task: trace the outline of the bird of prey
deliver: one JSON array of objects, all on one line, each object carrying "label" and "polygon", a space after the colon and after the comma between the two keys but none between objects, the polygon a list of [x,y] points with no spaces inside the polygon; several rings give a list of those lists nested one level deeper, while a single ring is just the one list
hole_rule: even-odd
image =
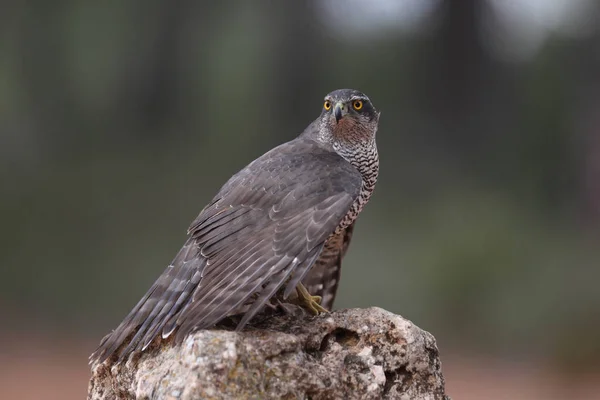
[{"label": "bird of prey", "polygon": [[133,352],[145,350],[155,339],[173,336],[178,344],[191,332],[211,327],[228,316],[245,312],[236,328],[240,329],[268,303],[291,298],[315,315],[332,307],[340,277],[341,261],[348,247],[355,220],[371,196],[377,180],[379,160],[375,139],[380,114],[365,94],[351,89],[341,89],[329,93],[324,99],[320,116],[296,138],[267,152],[230,178],[189,227],[187,240],[171,263],[116,329],[105,337],[90,358],[92,362],[102,362],[113,356],[120,361]]}]

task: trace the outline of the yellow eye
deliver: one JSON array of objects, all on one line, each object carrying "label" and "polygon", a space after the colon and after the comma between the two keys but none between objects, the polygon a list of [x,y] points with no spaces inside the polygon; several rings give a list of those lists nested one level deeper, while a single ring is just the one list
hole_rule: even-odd
[{"label": "yellow eye", "polygon": [[324,103],[324,106],[323,106],[326,111],[327,109],[327,111],[331,109],[331,102],[328,100],[327,99]]},{"label": "yellow eye", "polygon": [[357,100],[353,102],[353,108],[358,111],[359,110],[361,110],[363,106],[363,102],[359,100]]}]

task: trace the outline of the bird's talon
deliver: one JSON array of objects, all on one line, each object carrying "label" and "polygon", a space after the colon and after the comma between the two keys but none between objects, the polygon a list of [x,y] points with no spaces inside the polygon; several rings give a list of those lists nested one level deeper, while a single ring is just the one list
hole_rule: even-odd
[{"label": "bird's talon", "polygon": [[322,300],[321,296],[312,296],[304,286],[300,282],[296,288],[298,296],[298,300],[299,304],[308,310],[312,315],[318,315],[329,311],[320,305]]}]

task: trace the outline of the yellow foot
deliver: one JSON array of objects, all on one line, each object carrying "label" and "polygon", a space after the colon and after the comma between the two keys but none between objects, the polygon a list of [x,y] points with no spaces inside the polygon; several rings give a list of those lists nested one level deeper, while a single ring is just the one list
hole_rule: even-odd
[{"label": "yellow foot", "polygon": [[314,315],[327,312],[329,311],[320,305],[322,298],[319,296],[312,296],[308,291],[301,282],[296,287],[298,298],[298,303],[305,308]]}]

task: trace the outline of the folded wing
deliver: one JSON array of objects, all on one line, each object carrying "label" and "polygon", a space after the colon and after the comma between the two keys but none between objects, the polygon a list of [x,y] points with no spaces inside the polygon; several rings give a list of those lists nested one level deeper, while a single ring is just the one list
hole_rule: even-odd
[{"label": "folded wing", "polygon": [[285,283],[285,295],[289,294],[303,278],[317,259],[326,241],[340,223],[359,194],[362,181],[360,174],[347,162],[335,153],[319,146],[312,140],[300,138],[275,148],[256,160],[230,179],[190,226],[188,240],[172,262],[145,295],[116,329],[103,340],[91,359],[102,361],[116,353],[121,359],[133,351],[145,349],[160,334],[164,339],[176,331],[175,340],[179,342],[191,331],[210,327],[233,312],[242,304],[254,300],[237,328],[242,328]]}]

